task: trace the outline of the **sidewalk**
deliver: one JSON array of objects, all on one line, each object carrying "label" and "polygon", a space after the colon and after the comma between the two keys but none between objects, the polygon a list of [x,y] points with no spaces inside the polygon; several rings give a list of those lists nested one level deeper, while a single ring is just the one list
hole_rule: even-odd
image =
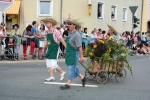
[{"label": "sidewalk", "polygon": [[[0,65],[3,64],[22,64],[35,63],[46,63],[46,59],[42,60],[36,59],[35,60],[31,58],[33,57],[30,55],[28,56],[28,60],[24,60],[23,56],[22,58],[21,56],[19,61],[11,61],[7,58],[4,59],[0,61]],[[64,62],[65,61],[64,57],[63,59],[58,59],[58,62]]]}]

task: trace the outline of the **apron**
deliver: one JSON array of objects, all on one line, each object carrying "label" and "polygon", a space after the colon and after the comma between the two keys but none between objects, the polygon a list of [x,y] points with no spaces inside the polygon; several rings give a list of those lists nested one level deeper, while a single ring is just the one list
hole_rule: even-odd
[{"label": "apron", "polygon": [[49,33],[51,34],[47,34],[47,38],[48,46],[47,45],[48,50],[46,56],[47,59],[57,59],[57,55],[59,46],[54,40],[53,35],[53,33]]},{"label": "apron", "polygon": [[76,52],[77,50],[72,47],[69,42],[69,41],[71,37],[76,31],[73,33],[72,34],[72,35],[67,37],[66,40],[67,47],[66,48],[66,56],[65,63],[69,66],[70,65],[74,65],[75,63],[76,56]]}]

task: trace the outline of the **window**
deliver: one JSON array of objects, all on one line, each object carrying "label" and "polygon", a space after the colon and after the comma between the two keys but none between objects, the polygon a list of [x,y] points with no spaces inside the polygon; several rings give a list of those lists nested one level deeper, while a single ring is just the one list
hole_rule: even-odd
[{"label": "window", "polygon": [[52,1],[54,0],[39,0],[38,3],[38,7],[39,5],[38,10],[38,16],[52,16],[53,10],[53,2]]},{"label": "window", "polygon": [[111,18],[112,20],[116,20],[117,16],[117,6],[115,5],[111,5]]},{"label": "window", "polygon": [[97,18],[104,18],[104,3],[100,2],[98,2],[97,11]]},{"label": "window", "polygon": [[127,8],[123,8],[122,22],[123,21],[127,21]]}]

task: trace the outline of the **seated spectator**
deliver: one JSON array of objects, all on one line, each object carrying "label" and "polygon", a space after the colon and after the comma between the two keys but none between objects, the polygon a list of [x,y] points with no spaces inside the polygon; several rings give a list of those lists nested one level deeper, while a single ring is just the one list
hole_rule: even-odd
[{"label": "seated spectator", "polygon": [[9,37],[8,47],[10,51],[10,54],[13,54],[14,52],[14,46],[13,37]]}]

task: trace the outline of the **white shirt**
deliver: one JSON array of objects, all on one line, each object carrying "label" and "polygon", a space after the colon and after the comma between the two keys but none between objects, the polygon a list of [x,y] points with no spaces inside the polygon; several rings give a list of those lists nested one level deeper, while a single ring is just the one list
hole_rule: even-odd
[{"label": "white shirt", "polygon": [[62,36],[65,30],[62,28],[61,29],[61,32]]},{"label": "white shirt", "polygon": [[[2,31],[0,31],[0,35],[3,35],[4,37],[4,32]],[[1,41],[1,36],[0,38],[0,43]]]}]

